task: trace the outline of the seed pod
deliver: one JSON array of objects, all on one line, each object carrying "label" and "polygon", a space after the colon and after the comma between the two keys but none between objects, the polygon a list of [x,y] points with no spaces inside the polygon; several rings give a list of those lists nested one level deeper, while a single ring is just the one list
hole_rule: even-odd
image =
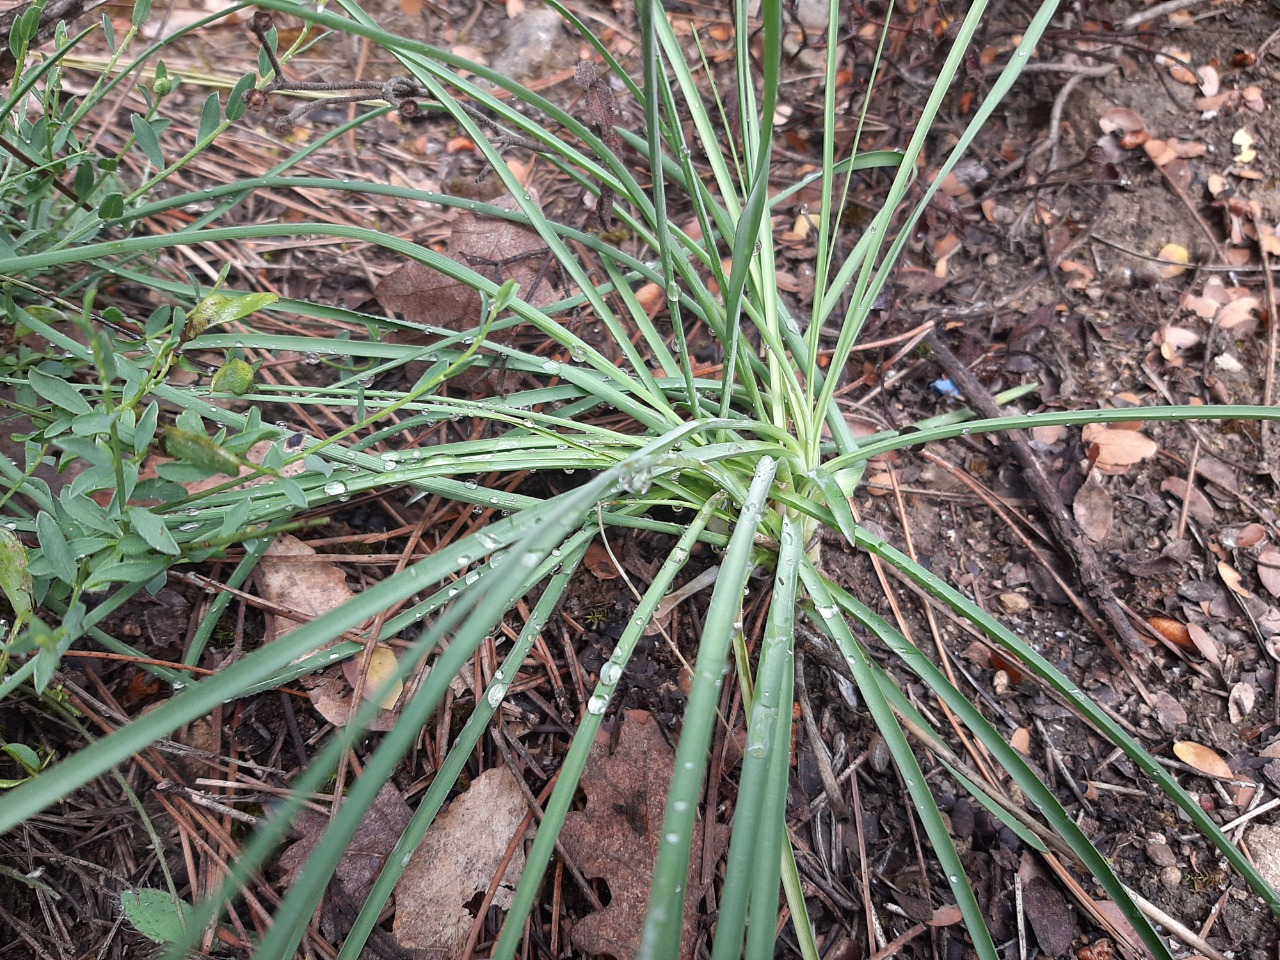
[{"label": "seed pod", "polygon": [[886,771],[890,764],[891,758],[887,743],[882,735],[875,733],[870,739],[867,750],[868,763],[875,772],[882,773]]}]

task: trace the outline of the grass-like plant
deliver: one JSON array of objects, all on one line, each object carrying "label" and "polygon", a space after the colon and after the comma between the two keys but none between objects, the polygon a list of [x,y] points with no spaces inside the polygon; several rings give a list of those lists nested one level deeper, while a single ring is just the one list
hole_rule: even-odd
[{"label": "grass-like plant", "polygon": [[[1069,704],[1164,790],[1277,915],[1280,899],[1203,810],[1151,755],[1051,663],[966,597],[858,523],[850,503],[869,458],[951,437],[1037,425],[1195,418],[1279,418],[1262,407],[1167,407],[976,418],[964,410],[875,438],[855,438],[834,400],[842,371],[917,217],[1027,63],[1057,4],[1046,0],[931,185],[916,181],[917,160],[987,5],[976,0],[961,23],[911,141],[896,153],[836,155],[838,2],[829,6],[821,168],[801,182],[781,183],[772,168],[784,30],[781,0],[763,2],[757,52],[744,4],[737,4],[735,84],[711,100],[659,3],[639,0],[644,76],[632,79],[582,22],[553,2],[645,112],[643,136],[617,131],[649,167],[643,178],[617,156],[599,127],[483,66],[381,30],[354,0],[338,0],[339,14],[280,0],[256,5],[374,41],[398,58],[427,108],[442,110],[477,144],[519,209],[385,185],[292,176],[289,169],[345,127],[303,149],[266,175],[199,193],[153,199],[149,188],[221,135],[272,71],[238,79],[227,103],[210,95],[190,154],[166,156],[159,113],[134,118],[135,142],[155,176],[136,188],[114,187],[96,154],[75,152],[76,122],[49,92],[73,40],[61,37],[56,55],[22,72],[0,120],[47,168],[73,157],[93,172],[75,176],[77,197],[40,200],[59,232],[0,249],[9,322],[49,348],[7,351],[0,375],[32,422],[25,464],[0,459],[10,528],[4,589],[18,616],[0,675],[0,697],[29,684],[46,690],[68,648],[90,641],[127,654],[146,654],[99,630],[103,619],[176,565],[202,562],[236,543],[244,555],[227,582],[243,585],[272,535],[307,510],[352,495],[404,486],[506,514],[204,680],[154,667],[178,691],[171,700],[0,798],[0,832],[11,829],[210,710],[359,653],[361,643],[330,644],[396,605],[380,636],[418,636],[398,669],[405,678],[428,660],[433,669],[347,788],[325,838],[278,908],[255,956],[293,956],[350,838],[462,668],[520,599],[533,611],[438,771],[339,952],[341,960],[358,958],[413,849],[425,834],[600,529],[639,528],[670,535],[671,549],[599,675],[546,806],[494,956],[514,957],[609,701],[643,633],[701,541],[719,551],[719,571],[701,632],[662,830],[642,956],[677,957],[692,835],[725,676],[739,682],[748,723],[712,957],[772,957],[781,890],[805,956],[817,955],[786,828],[796,636],[806,632],[838,652],[885,741],[981,959],[996,960],[996,949],[916,753],[934,749],[960,785],[1037,849],[1071,856],[1120,907],[1156,958],[1170,953],[1102,856],[1024,759],[930,661],[866,603],[835,584],[824,566],[822,528],[893,567],[932,599],[953,609]],[[318,235],[376,244],[475,289],[484,303],[472,330],[437,329],[430,348],[387,341],[405,322],[321,305],[218,290],[136,321],[90,314],[96,280],[107,271],[186,298],[190,289],[149,272],[147,254],[186,244]],[[573,285],[571,298],[539,309],[471,267],[372,229],[311,223],[217,226],[219,217],[255,190],[294,186],[373,193],[474,211],[532,226]],[[590,191],[613,194],[627,245],[548,219],[504,163],[479,110]],[[379,708],[370,700],[324,747],[191,921],[190,941],[269,858],[306,797],[323,786]],[[771,212],[805,186],[818,185],[816,290],[807,315],[795,315],[778,291]],[[887,652],[935,693],[994,758],[1028,802],[1026,810],[962,766],[870,651]],[[295,395],[256,385],[236,351],[340,352],[365,366],[348,378]],[[350,431],[289,446],[289,432],[263,421],[259,406],[280,401],[331,409],[353,422]],[[879,165],[894,172],[881,208],[842,257],[844,199],[856,170]],[[500,364],[546,385],[488,399],[442,398],[438,387],[462,367]],[[487,421],[488,438],[404,451],[395,442],[400,431],[460,416]],[[188,495],[181,481],[239,469],[250,446],[272,439],[261,484]],[[477,482],[519,471],[577,472],[585,483],[544,500]],[[748,650],[741,623],[745,595],[762,570],[771,590],[758,649]],[[170,373],[195,351],[226,351],[223,370],[194,389],[170,383]],[[143,218],[199,200],[215,208],[172,235],[137,234]],[[712,332],[724,356],[714,375],[698,370],[683,334],[692,319]],[[57,495],[33,474],[40,463],[80,459],[89,468]],[[534,327],[556,346],[550,360],[491,335],[517,323]],[[368,377],[424,360],[427,368],[407,393],[370,387]],[[567,313],[588,310],[611,339],[607,353],[582,340]],[[665,289],[669,329],[654,322],[634,291],[648,282]],[[253,310],[293,314],[302,333],[283,336],[254,328]],[[7,210],[40,172],[8,166],[0,191]],[[152,480],[139,479],[139,465],[158,442],[177,460]],[[188,655],[197,664],[230,594],[217,598]],[[38,132],[19,108],[42,89],[49,109]],[[327,323],[368,330],[369,338],[326,342]],[[49,276],[73,276],[67,301],[47,295]],[[677,198],[700,226],[690,233],[669,217]],[[839,332],[828,364],[820,363],[819,332]],[[598,410],[624,415],[625,429],[600,425]],[[137,74],[151,49],[111,76]],[[904,218],[898,211],[913,187],[919,198]]]}]

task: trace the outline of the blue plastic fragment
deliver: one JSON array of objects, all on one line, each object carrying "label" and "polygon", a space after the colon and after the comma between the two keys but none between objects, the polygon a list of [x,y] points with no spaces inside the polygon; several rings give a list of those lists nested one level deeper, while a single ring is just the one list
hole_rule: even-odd
[{"label": "blue plastic fragment", "polygon": [[932,387],[940,394],[950,399],[958,400],[963,398],[962,393],[950,379],[938,379],[932,383]]}]

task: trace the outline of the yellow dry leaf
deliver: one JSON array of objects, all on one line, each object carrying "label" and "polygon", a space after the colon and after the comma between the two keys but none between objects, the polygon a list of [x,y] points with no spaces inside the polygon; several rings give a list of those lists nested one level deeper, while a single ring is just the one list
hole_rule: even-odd
[{"label": "yellow dry leaf", "polygon": [[1177,741],[1173,746],[1173,752],[1180,760],[1206,776],[1235,779],[1235,775],[1227,763],[1217,752],[1202,744],[1192,741]]},{"label": "yellow dry leaf", "polygon": [[403,690],[403,683],[397,678],[388,683],[397,669],[398,661],[393,651],[388,647],[380,645],[374,649],[369,660],[364,690],[364,696],[367,701],[376,697],[381,708],[385,710],[393,709]]},{"label": "yellow dry leaf", "polygon": [[1190,253],[1185,247],[1172,243],[1167,243],[1161,249],[1158,256],[1161,260],[1172,261],[1161,268],[1160,273],[1161,277],[1168,279],[1176,277],[1185,272],[1185,266],[1180,265],[1190,263]]},{"label": "yellow dry leaf", "polygon": [[1257,157],[1257,152],[1254,148],[1255,140],[1246,128],[1240,128],[1233,134],[1232,141],[1233,145],[1239,148],[1239,153],[1232,158],[1237,162],[1248,164],[1253,162]]}]

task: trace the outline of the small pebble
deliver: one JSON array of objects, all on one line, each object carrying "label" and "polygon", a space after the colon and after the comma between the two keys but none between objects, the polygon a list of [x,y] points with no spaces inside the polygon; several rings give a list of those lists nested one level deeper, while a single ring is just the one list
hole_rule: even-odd
[{"label": "small pebble", "polygon": [[1030,603],[1022,594],[1014,592],[1008,592],[1000,595],[999,600],[1006,613],[1013,614],[1020,614],[1025,612],[1029,609]]},{"label": "small pebble", "polygon": [[1169,865],[1161,869],[1159,876],[1161,884],[1167,889],[1171,891],[1176,890],[1180,886],[1182,878],[1182,871],[1175,865]]},{"label": "small pebble", "polygon": [[1176,857],[1170,846],[1162,840],[1150,840],[1146,846],[1146,852],[1151,861],[1157,865],[1166,868],[1173,867],[1176,862]]}]

